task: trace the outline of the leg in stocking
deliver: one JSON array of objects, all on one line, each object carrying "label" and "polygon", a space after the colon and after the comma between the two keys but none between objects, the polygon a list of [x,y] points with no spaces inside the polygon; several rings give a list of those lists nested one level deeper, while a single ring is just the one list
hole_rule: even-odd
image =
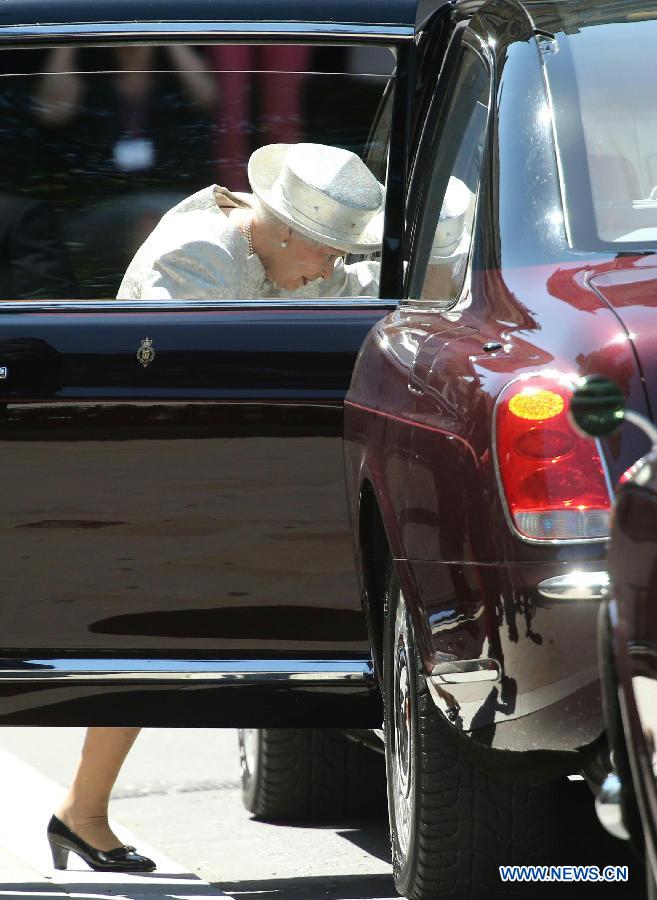
[{"label": "leg in stocking", "polygon": [[74,779],[64,800],[56,814],[73,832],[96,848],[105,851],[121,846],[122,842],[114,834],[108,825],[108,809],[110,794],[122,765],[140,730],[133,727],[91,727],[87,730],[77,770]]}]

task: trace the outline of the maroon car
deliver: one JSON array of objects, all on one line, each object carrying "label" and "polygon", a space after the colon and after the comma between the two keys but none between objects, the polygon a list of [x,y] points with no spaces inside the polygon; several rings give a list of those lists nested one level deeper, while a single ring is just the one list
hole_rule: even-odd
[{"label": "maroon car", "polygon": [[[646,861],[652,872],[649,890],[651,898],[656,897],[657,867],[657,666],[657,616],[654,606],[657,572],[656,564],[657,508],[657,453],[654,449],[640,460],[619,490],[609,552],[609,568],[612,585],[609,599],[607,645],[603,644],[606,665],[605,680],[609,687],[607,705],[609,711],[608,726],[616,767],[621,776],[621,807],[628,830],[637,841],[641,839],[634,804],[639,806],[646,849]],[[620,718],[616,711],[620,700]],[[624,734],[619,727],[622,721]]]},{"label": "maroon car", "polygon": [[610,584],[599,622],[599,645],[606,725],[614,767],[605,780],[596,801],[599,818],[611,833],[645,847],[649,897],[654,900],[657,889],[657,616],[654,605],[657,583],[657,430],[651,422],[630,410],[625,411],[622,391],[610,381],[596,377],[582,380],[571,402],[571,411],[576,427],[589,436],[614,435],[624,419],[639,427],[652,443],[652,449],[624,473],[617,487],[608,553]]},{"label": "maroon car", "polygon": [[[596,790],[611,767],[604,733],[595,630],[607,577],[605,557],[613,483],[649,444],[635,429],[594,443],[574,431],[566,414],[574,379],[594,372],[614,378],[631,408],[650,418],[657,374],[657,173],[651,135],[657,135],[655,80],[644,76],[654,66],[656,11],[641,3],[525,3],[522,7],[490,3],[453,36],[411,174],[405,301],[372,329],[360,352],[346,400],[345,429],[348,492],[372,647],[384,697],[389,806],[397,887],[411,897],[468,896],[465,885],[494,884],[494,863],[564,859],[570,851],[555,840],[570,822],[570,800],[559,777],[583,772]],[[463,219],[467,261],[436,286],[429,244],[448,206],[450,177],[464,181],[474,198]]]}]

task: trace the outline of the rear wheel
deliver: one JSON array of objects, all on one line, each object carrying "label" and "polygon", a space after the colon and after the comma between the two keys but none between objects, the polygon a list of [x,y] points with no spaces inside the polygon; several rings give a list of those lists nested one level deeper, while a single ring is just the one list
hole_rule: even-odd
[{"label": "rear wheel", "polygon": [[395,884],[400,894],[413,900],[471,900],[506,896],[506,886],[500,881],[499,864],[528,864],[560,861],[555,851],[559,823],[558,806],[563,795],[555,782],[536,787],[498,779],[476,764],[476,753],[493,753],[486,747],[475,752],[474,745],[454,728],[436,708],[428,690],[414,640],[412,623],[395,574],[391,572],[388,582],[384,660],[385,728],[389,810]]},{"label": "rear wheel", "polygon": [[244,729],[239,731],[242,795],[244,806],[257,817],[273,821],[330,821],[343,818],[362,818],[383,813],[385,806],[385,765],[383,756],[347,738],[339,731],[316,729]]}]

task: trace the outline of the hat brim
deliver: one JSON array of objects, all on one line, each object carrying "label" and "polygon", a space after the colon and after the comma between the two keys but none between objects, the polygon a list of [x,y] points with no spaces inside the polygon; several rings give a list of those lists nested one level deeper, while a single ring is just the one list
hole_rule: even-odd
[{"label": "hat brim", "polygon": [[248,178],[252,191],[268,210],[280,220],[301,234],[324,245],[350,253],[365,254],[380,250],[383,233],[384,213],[381,209],[371,218],[359,235],[347,235],[329,228],[321,229],[314,229],[294,216],[294,211],[284,205],[284,200],[275,189],[275,185],[284,165],[288,144],[270,144],[260,148],[251,155],[248,165]]}]

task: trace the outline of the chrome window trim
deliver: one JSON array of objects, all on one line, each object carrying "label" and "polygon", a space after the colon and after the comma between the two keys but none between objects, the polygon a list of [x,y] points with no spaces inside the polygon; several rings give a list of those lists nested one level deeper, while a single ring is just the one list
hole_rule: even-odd
[{"label": "chrome window trim", "polygon": [[[546,54],[541,47],[541,42],[547,39],[544,33],[537,32],[532,36],[538,51],[538,56],[547,109],[549,114],[549,122],[558,180],[558,187],[566,239],[569,247],[573,250],[572,230],[563,163],[560,140],[556,129],[555,106],[552,88],[548,75],[546,61]],[[551,39],[556,46],[555,52],[559,51],[557,38],[552,35]]]},{"label": "chrome window trim", "polygon": [[215,41],[223,38],[269,40],[299,40],[336,39],[349,42],[369,41],[384,42],[412,41],[416,30],[411,25],[304,22],[226,22],[209,20],[186,22],[98,22],[67,24],[60,23],[12,25],[0,27],[0,41],[9,45],[61,41],[65,42],[106,41],[112,42],[128,36],[131,40],[161,40],[182,39],[202,42],[208,40]]},{"label": "chrome window trim", "polygon": [[169,300],[163,301],[127,300],[86,300],[0,301],[0,316],[5,313],[98,312],[137,312],[150,311],[173,312],[203,312],[228,309],[248,310],[259,309],[382,309],[396,309],[397,301],[367,297],[348,299],[329,298],[311,299],[201,300]]},{"label": "chrome window trim", "polygon": [[226,659],[218,660],[196,659],[56,658],[23,659],[5,659],[0,662],[0,683],[33,683],[71,681],[124,683],[129,682],[154,682],[186,685],[190,682],[244,684],[290,683],[295,685],[354,684],[361,686],[374,683],[374,670],[371,660],[316,660]]},{"label": "chrome window trim", "polygon": [[[491,156],[490,137],[493,131],[493,119],[495,103],[494,91],[496,74],[494,58],[489,47],[478,34],[466,28],[460,46],[468,48],[479,57],[488,75],[489,82],[488,108],[486,117],[482,163],[475,202],[469,246],[464,277],[457,296],[449,299],[423,299],[419,297],[410,297],[412,282],[417,277],[415,268],[411,277],[404,279],[404,292],[409,294],[402,302],[404,309],[421,312],[433,312],[458,314],[471,304],[471,285],[472,263],[480,216],[480,199],[482,192],[482,184],[486,175],[487,156]],[[420,292],[426,279],[430,259],[427,259]],[[422,141],[424,137],[424,129],[431,113],[430,108],[423,124]],[[443,116],[445,107],[441,106],[438,113]],[[416,253],[417,238],[411,252]],[[416,155],[414,166],[419,161]]]}]

